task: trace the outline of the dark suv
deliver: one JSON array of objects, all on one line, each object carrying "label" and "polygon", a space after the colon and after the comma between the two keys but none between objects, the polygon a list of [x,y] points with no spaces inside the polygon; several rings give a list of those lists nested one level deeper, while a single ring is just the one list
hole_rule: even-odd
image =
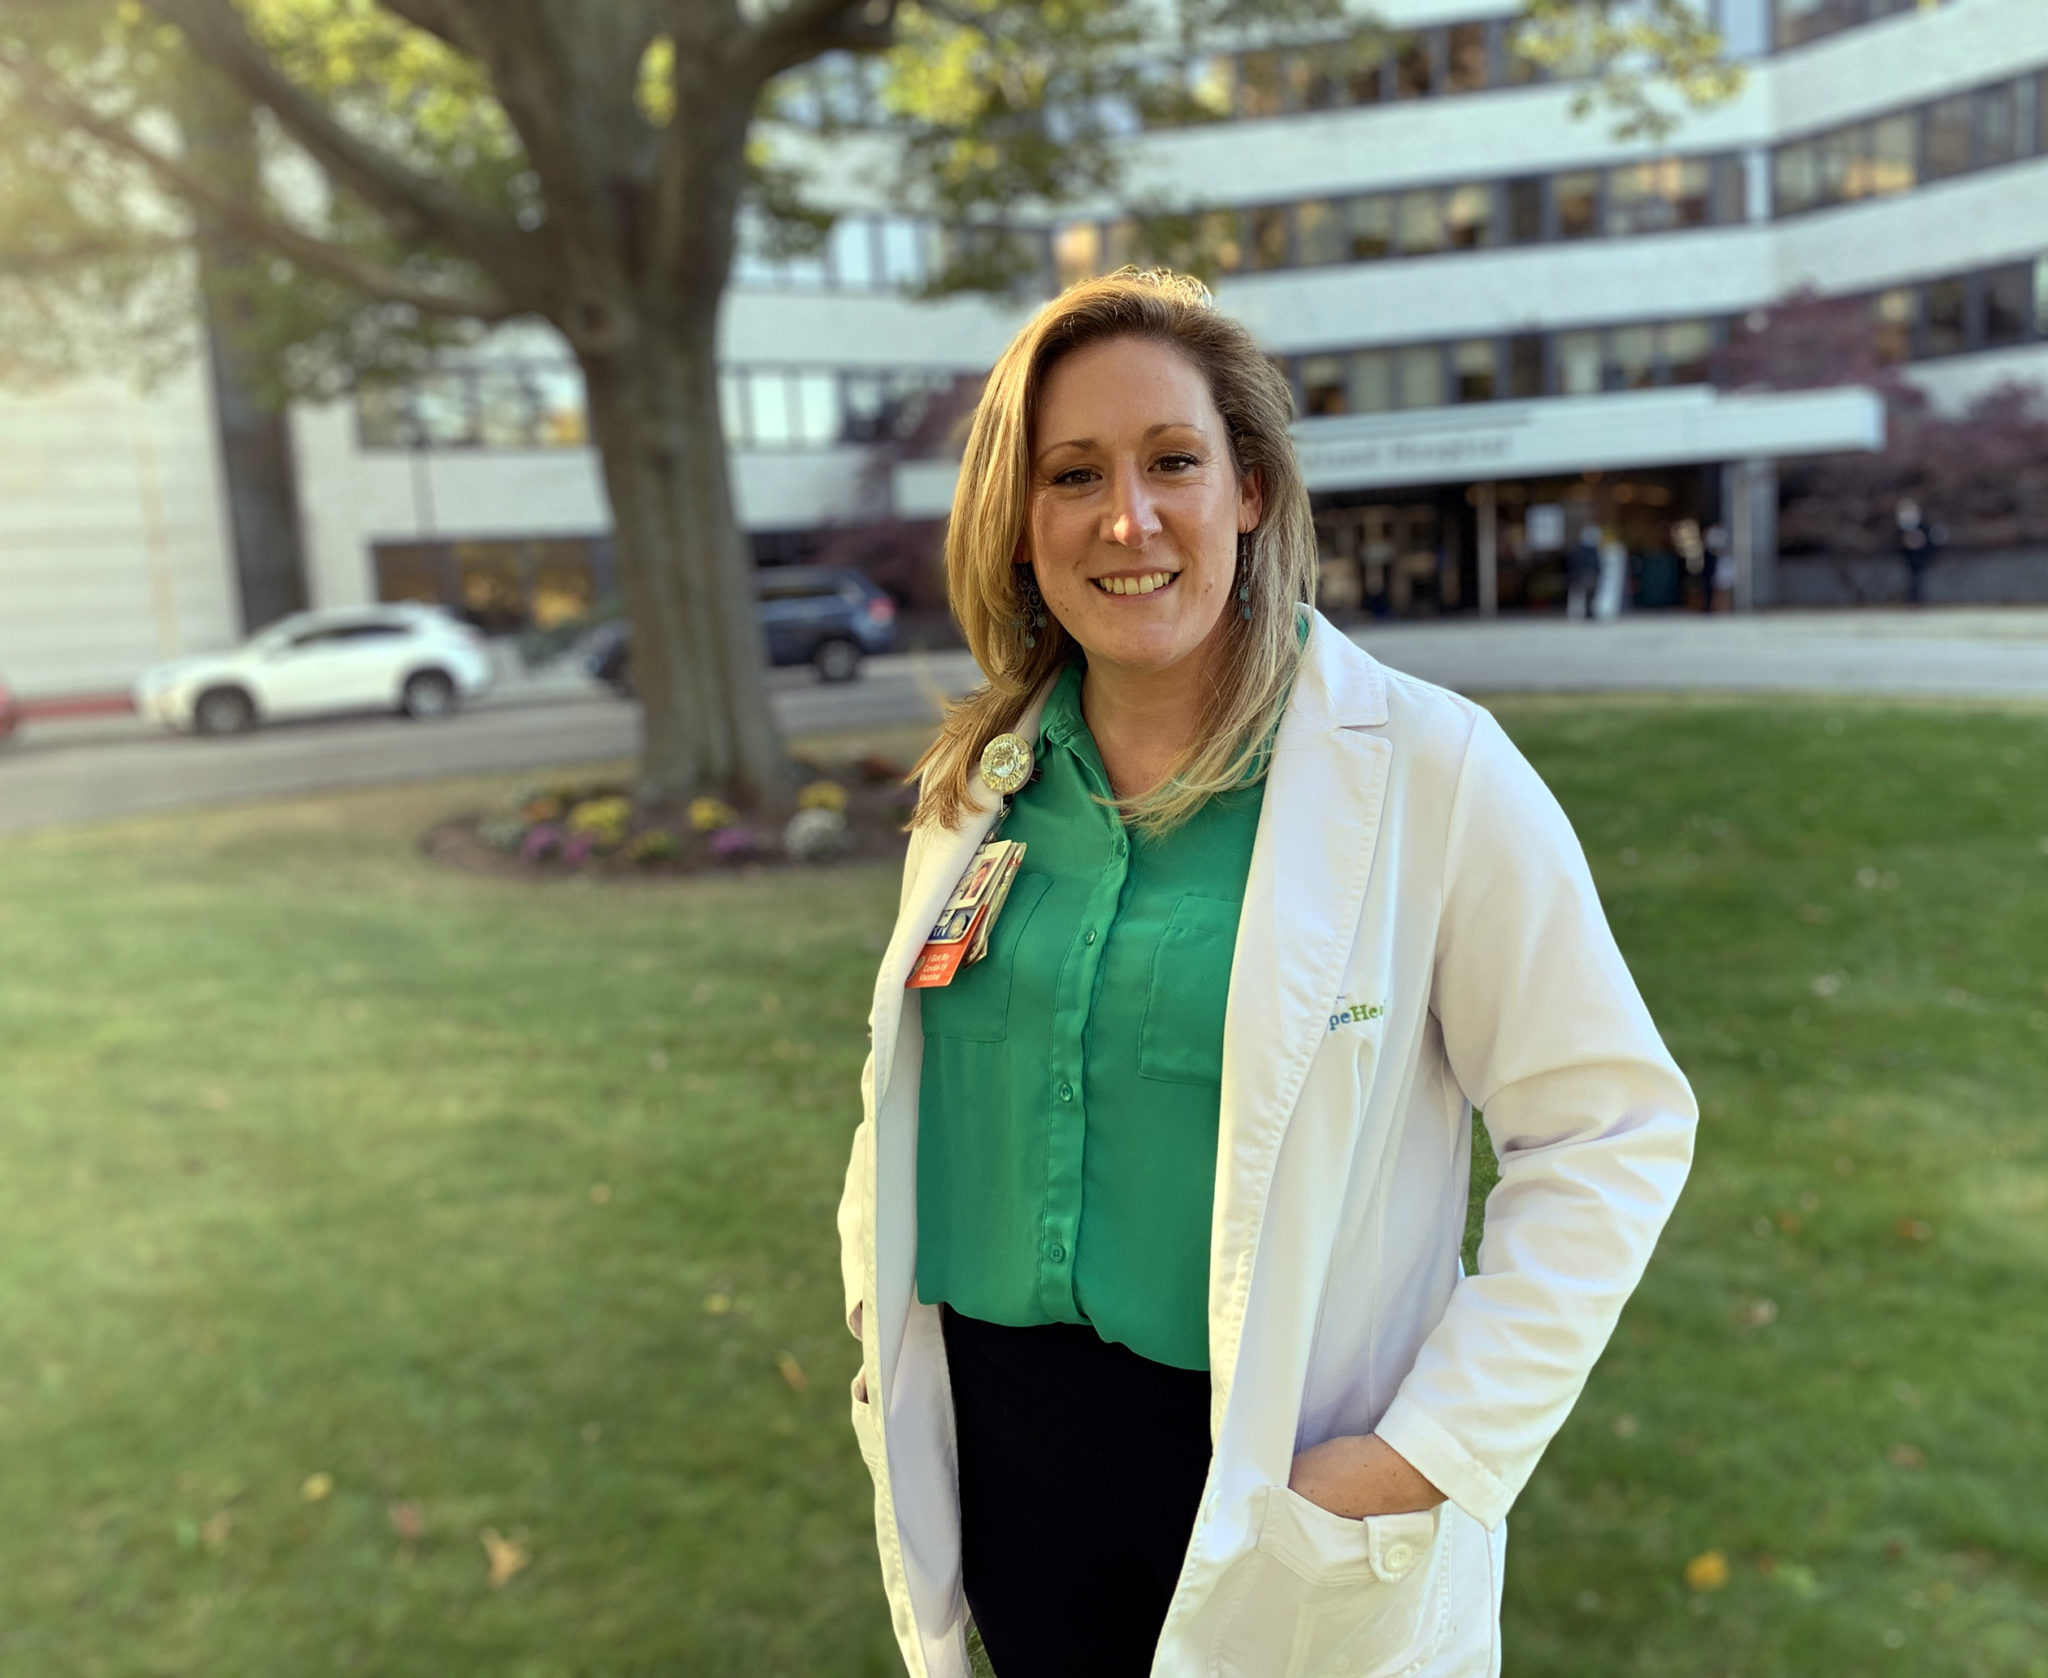
[{"label": "dark suv", "polygon": [[[865,655],[888,651],[894,642],[895,602],[875,584],[858,573],[830,568],[787,566],[757,572],[758,618],[764,632],[770,663],[777,666],[811,663],[824,681],[853,680]],[[602,625],[592,636],[585,661],[586,670],[625,697],[633,694],[630,629],[623,619]]]}]

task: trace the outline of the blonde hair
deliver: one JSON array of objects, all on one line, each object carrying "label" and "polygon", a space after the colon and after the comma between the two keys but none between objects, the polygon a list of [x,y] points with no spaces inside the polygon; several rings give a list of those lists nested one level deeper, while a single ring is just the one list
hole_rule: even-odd
[{"label": "blonde hair", "polygon": [[995,366],[974,413],[946,536],[945,559],[949,601],[986,682],[947,708],[938,737],[911,773],[921,789],[911,826],[955,827],[968,806],[982,751],[991,739],[1015,728],[1031,698],[1075,652],[1075,643],[1055,618],[1034,631],[1023,619],[1015,567],[1025,532],[1031,491],[1031,422],[1049,371],[1061,358],[1086,346],[1122,336],[1176,348],[1202,372],[1221,416],[1238,476],[1258,475],[1264,504],[1258,527],[1240,539],[1240,585],[1250,589],[1248,619],[1234,596],[1228,604],[1221,665],[1193,738],[1155,789],[1116,804],[1127,823],[1156,835],[1187,819],[1210,796],[1258,781],[1300,657],[1297,604],[1311,599],[1317,551],[1309,504],[1291,439],[1292,397],[1287,381],[1240,324],[1218,310],[1202,282],[1175,272],[1127,268],[1065,289],[1021,330]]}]

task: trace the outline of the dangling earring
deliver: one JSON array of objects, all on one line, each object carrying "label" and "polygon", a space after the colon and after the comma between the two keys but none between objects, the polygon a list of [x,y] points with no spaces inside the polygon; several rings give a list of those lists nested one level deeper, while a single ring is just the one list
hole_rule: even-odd
[{"label": "dangling earring", "polygon": [[1036,648],[1036,631],[1045,627],[1048,620],[1044,602],[1032,566],[1028,563],[1016,563],[1014,567],[1019,610],[1012,613],[1009,622],[1011,628],[1022,631],[1026,648]]},{"label": "dangling earring", "polygon": [[1239,615],[1241,619],[1248,621],[1252,618],[1251,589],[1246,576],[1250,556],[1251,542],[1249,533],[1240,533],[1238,544],[1238,569],[1239,585],[1236,595],[1240,603]]}]

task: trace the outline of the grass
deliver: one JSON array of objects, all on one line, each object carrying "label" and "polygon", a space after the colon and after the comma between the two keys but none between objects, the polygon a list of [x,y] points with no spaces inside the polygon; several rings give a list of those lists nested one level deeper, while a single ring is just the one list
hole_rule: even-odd
[{"label": "grass", "polygon": [[[0,841],[0,1441],[10,1517],[0,1528],[0,1674],[884,1674],[898,1670],[873,1558],[865,1478],[843,1418],[854,1354],[841,1326],[831,1215],[852,1122],[868,987],[895,900],[886,869],[636,887],[529,886],[435,871],[412,852],[419,830],[488,790],[480,783],[361,794]],[[1798,702],[1528,701],[1499,707],[1578,824],[1631,964],[1705,1107],[1698,1169],[1644,1287],[1512,1521],[1507,1670],[1522,1675],[2048,1678],[2048,1336],[2048,1141],[2036,1116],[2048,1055],[2048,714]],[[1689,1589],[1686,1564],[1713,1550],[1729,1565],[1724,1589]],[[489,1583],[484,1529],[517,1572]]]}]

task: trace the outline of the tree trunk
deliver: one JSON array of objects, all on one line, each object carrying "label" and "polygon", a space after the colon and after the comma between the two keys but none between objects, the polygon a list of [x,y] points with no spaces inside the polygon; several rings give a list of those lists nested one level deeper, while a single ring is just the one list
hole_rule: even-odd
[{"label": "tree trunk", "polygon": [[769,700],[752,562],[738,528],[719,414],[714,303],[697,319],[649,311],[637,322],[630,349],[582,354],[591,420],[612,504],[617,569],[633,635],[632,668],[644,719],[636,798],[645,807],[673,806],[694,795],[713,792],[744,808],[774,807],[788,790],[789,774]]},{"label": "tree trunk", "polygon": [[[236,566],[241,627],[249,635],[308,604],[293,455],[286,409],[279,381],[269,377],[251,340],[254,280],[266,256],[239,241],[210,215],[196,212],[198,265],[208,360]],[[180,84],[178,112],[188,150],[219,183],[254,202],[260,191],[260,166],[250,104],[213,77],[195,73]]]}]

